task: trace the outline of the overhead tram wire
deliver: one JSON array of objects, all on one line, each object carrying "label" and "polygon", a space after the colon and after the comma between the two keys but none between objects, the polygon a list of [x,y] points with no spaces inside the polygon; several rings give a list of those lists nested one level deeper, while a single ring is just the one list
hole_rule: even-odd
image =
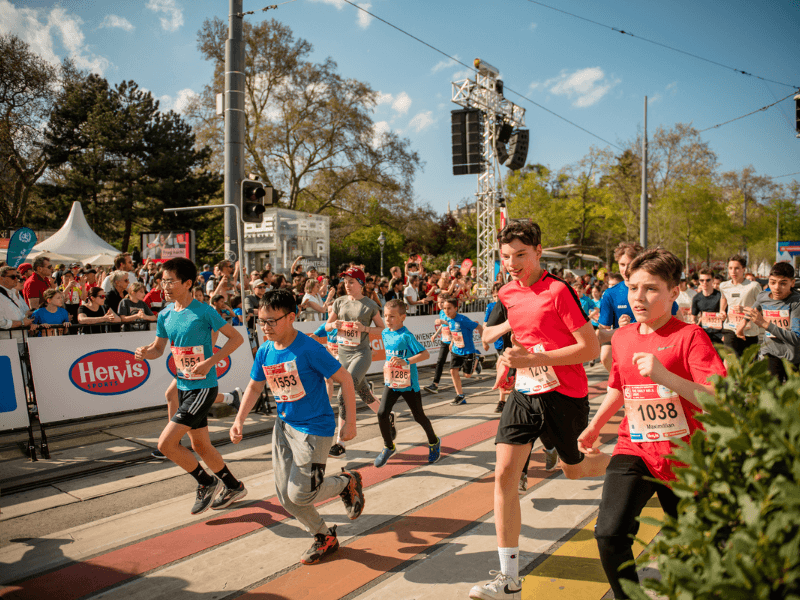
[{"label": "overhead tram wire", "polygon": [[[342,0],[346,3],[389,26],[440,54],[458,64],[474,72],[477,72],[472,65],[466,64],[436,47],[382,18],[378,16],[349,0]],[[547,112],[561,120],[575,127],[608,145],[622,151],[622,148],[562,116],[536,102],[524,95],[510,88],[506,85],[503,90],[511,92],[535,106]]]},{"label": "overhead tram wire", "polygon": [[795,95],[796,93],[800,93],[800,90],[799,90],[789,94],[789,95],[771,104],[757,109],[746,114],[724,122],[698,131],[698,133],[702,133],[711,130],[752,115],[762,111],[764,111]]},{"label": "overhead tram wire", "polygon": [[787,177],[795,175],[800,175],[800,172],[796,172],[794,173],[790,173],[778,176],[773,177],[773,179],[777,179],[785,177]]},{"label": "overhead tram wire", "polygon": [[666,44],[640,36],[634,34],[628,31],[617,28],[543,3],[536,0],[527,0],[529,3],[544,7],[613,31],[625,35],[659,46],[664,48],[735,72],[744,75],[756,78],[761,80],[796,89],[800,86],[790,84],[770,79],[712,60]]}]

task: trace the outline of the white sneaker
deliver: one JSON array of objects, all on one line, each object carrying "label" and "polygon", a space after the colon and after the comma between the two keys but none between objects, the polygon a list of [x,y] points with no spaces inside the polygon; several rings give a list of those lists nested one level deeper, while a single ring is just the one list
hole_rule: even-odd
[{"label": "white sneaker", "polygon": [[469,598],[479,600],[521,600],[521,585],[523,578],[515,580],[498,571],[490,571],[490,575],[496,575],[493,580],[481,585],[474,586],[470,591]]}]

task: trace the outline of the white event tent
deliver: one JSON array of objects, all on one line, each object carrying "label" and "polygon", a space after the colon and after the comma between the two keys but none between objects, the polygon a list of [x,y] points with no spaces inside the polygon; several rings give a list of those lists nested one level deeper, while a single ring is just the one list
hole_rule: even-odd
[{"label": "white event tent", "polygon": [[77,201],[73,203],[71,211],[66,221],[60,230],[50,237],[34,246],[34,251],[60,254],[81,261],[91,257],[95,257],[99,254],[119,254],[118,250],[100,238],[91,228],[86,220],[82,208],[81,203]]}]

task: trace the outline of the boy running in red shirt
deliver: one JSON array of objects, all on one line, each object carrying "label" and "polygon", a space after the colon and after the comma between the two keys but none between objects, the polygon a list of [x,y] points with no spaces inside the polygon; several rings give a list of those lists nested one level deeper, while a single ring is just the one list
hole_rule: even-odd
[{"label": "boy running in red shirt", "polygon": [[488,323],[500,323],[486,328],[481,340],[488,345],[510,331],[512,344],[498,360],[498,370],[516,368],[515,388],[510,394],[501,416],[496,439],[496,465],[494,499],[495,522],[501,570],[494,580],[471,588],[470,598],[488,600],[521,598],[518,560],[521,517],[518,484],[523,467],[534,443],[543,433],[550,437],[561,459],[564,473],[570,479],[603,475],[609,458],[603,454],[585,456],[578,450],[577,437],[589,422],[588,380],[582,364],[599,356],[600,348],[592,326],[573,290],[567,283],[541,268],[541,230],[536,223],[516,221],[504,228],[499,237],[502,261],[512,280],[499,291],[497,302]]},{"label": "boy running in red shirt", "polygon": [[[682,264],[674,254],[662,249],[652,249],[639,254],[629,265],[628,297],[636,322],[620,328],[612,339],[612,365],[606,398],[588,427],[579,437],[579,447],[589,457],[599,453],[593,447],[604,424],[625,404],[625,417],[619,425],[618,441],[607,469],[595,534],[603,567],[616,599],[627,598],[620,585],[620,579],[638,580],[633,560],[631,536],[636,534],[639,525],[636,519],[654,493],[658,494],[664,513],[677,517],[678,498],[667,485],[675,478],[672,469],[676,462],[666,459],[673,451],[675,439],[687,440],[700,425],[693,417],[701,411],[695,395],[700,392],[713,393],[713,385],[707,382],[711,374],[726,375],[725,369],[707,334],[697,325],[685,323],[671,315],[670,308],[678,295]],[[654,477],[663,483],[650,481]]]}]

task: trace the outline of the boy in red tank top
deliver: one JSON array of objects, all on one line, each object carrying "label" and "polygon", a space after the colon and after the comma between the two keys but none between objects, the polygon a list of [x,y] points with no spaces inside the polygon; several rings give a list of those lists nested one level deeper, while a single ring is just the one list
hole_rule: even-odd
[{"label": "boy in red tank top", "polygon": [[633,560],[631,536],[638,532],[637,518],[653,494],[657,494],[665,513],[677,517],[678,498],[668,486],[675,478],[672,469],[676,462],[667,459],[675,446],[672,440],[687,440],[702,425],[693,417],[701,411],[695,395],[702,392],[713,394],[714,388],[708,381],[712,375],[725,375],[726,371],[708,336],[699,326],[682,322],[671,315],[671,307],[678,295],[682,264],[674,254],[662,249],[650,249],[636,256],[629,266],[628,299],[636,321],[617,330],[612,340],[612,365],[606,398],[587,428],[579,437],[579,448],[589,457],[599,452],[593,448],[603,425],[624,405],[625,417],[620,424],[617,444],[607,470],[595,533],[603,567],[616,599],[627,598],[620,585],[620,579],[638,580],[634,566],[630,564],[620,571],[620,565]]}]

